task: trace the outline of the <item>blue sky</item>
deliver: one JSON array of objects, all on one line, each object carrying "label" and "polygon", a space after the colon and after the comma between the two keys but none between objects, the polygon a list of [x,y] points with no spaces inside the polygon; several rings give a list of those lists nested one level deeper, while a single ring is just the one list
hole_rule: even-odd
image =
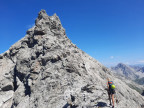
[{"label": "blue sky", "polygon": [[38,13],[41,9],[45,9],[48,15],[50,16],[56,13],[59,17],[61,21],[63,26],[66,30],[66,34],[72,41],[75,44],[81,49],[99,61],[103,64],[107,66],[111,66],[116,64],[120,62],[128,64],[144,64],[144,0],[0,0],[0,53],[2,53],[9,49],[9,47],[20,39],[25,36],[26,31],[33,25]]}]

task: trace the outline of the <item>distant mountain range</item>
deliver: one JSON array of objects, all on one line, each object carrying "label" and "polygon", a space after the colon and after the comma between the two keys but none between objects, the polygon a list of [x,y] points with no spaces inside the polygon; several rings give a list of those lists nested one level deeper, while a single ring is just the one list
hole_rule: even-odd
[{"label": "distant mountain range", "polygon": [[144,73],[144,66],[140,65],[131,65],[130,67],[134,68],[136,71]]},{"label": "distant mountain range", "polygon": [[114,67],[111,67],[112,72],[118,76],[123,77],[125,77],[127,79],[132,80],[141,85],[144,85],[144,66],[142,65],[128,65],[121,63],[120,63]]}]

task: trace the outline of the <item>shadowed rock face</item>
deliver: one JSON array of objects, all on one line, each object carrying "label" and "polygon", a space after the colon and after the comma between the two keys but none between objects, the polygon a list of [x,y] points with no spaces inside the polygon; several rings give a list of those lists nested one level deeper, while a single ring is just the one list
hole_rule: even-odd
[{"label": "shadowed rock face", "polygon": [[117,95],[116,95],[118,102],[116,104],[117,108],[126,108],[124,107],[135,108],[140,107],[144,101],[143,97],[138,93],[130,88],[122,81],[114,77],[109,70],[102,65],[97,61],[85,53],[81,50],[68,39],[57,15],[55,14],[52,16],[48,16],[44,10],[41,10],[35,22],[35,26],[28,30],[26,36],[12,46],[11,46],[9,50],[3,54],[0,55],[0,98],[0,107],[3,108],[67,108],[71,107],[78,108],[94,108],[104,102],[104,108],[109,104],[106,88],[106,82],[107,76],[115,82]]}]

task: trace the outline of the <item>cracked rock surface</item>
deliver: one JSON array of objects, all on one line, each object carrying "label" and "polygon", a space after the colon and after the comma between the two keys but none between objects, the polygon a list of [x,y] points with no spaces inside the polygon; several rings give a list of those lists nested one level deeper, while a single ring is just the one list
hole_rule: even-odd
[{"label": "cracked rock surface", "polygon": [[107,91],[105,90],[106,86],[107,78],[113,79],[116,86],[116,93],[117,103],[114,105],[118,108],[141,108],[141,106],[144,102],[144,98],[136,91],[132,89],[121,80],[114,77],[110,70],[105,67],[96,60],[81,50],[69,40],[61,23],[58,16],[55,14],[52,16],[48,16],[45,11],[46,10],[41,10],[38,15],[38,17],[35,22],[35,26],[34,26],[26,32],[26,36],[12,46],[11,46],[9,50],[4,53],[0,55],[0,108],[71,108],[96,108],[100,106],[107,108],[109,108],[109,103]]}]

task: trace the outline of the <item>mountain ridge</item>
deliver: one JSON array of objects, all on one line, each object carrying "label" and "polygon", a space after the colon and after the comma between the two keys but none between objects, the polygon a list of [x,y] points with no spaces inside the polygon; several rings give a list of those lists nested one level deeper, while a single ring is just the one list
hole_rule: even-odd
[{"label": "mountain ridge", "polygon": [[[10,47],[8,51],[0,55],[0,90],[1,88],[0,95],[1,98],[0,103],[0,107],[3,108],[42,108],[65,108],[70,107],[71,103],[76,107],[80,108],[84,107],[89,108],[89,107],[93,108],[99,105],[100,102],[105,103],[105,108],[109,107],[108,106],[108,97],[106,89],[105,91],[107,81],[105,80],[108,78],[112,79],[116,85],[116,89],[117,93],[118,103],[116,103],[117,108],[128,107],[134,108],[139,107],[143,104],[144,98],[136,91],[132,89],[121,80],[117,78],[112,74],[110,70],[81,50],[69,40],[61,23],[57,15],[49,16],[47,15],[45,10],[41,10],[38,15],[38,17],[35,22],[35,26],[34,26],[26,32],[26,36]],[[73,96],[76,99],[72,99]]]},{"label": "mountain ridge", "polygon": [[119,63],[115,66],[110,68],[114,73],[122,76],[130,79],[133,80],[144,77],[144,73],[143,75],[144,72],[143,69],[144,67],[143,66],[131,65],[127,65],[123,63]]}]

